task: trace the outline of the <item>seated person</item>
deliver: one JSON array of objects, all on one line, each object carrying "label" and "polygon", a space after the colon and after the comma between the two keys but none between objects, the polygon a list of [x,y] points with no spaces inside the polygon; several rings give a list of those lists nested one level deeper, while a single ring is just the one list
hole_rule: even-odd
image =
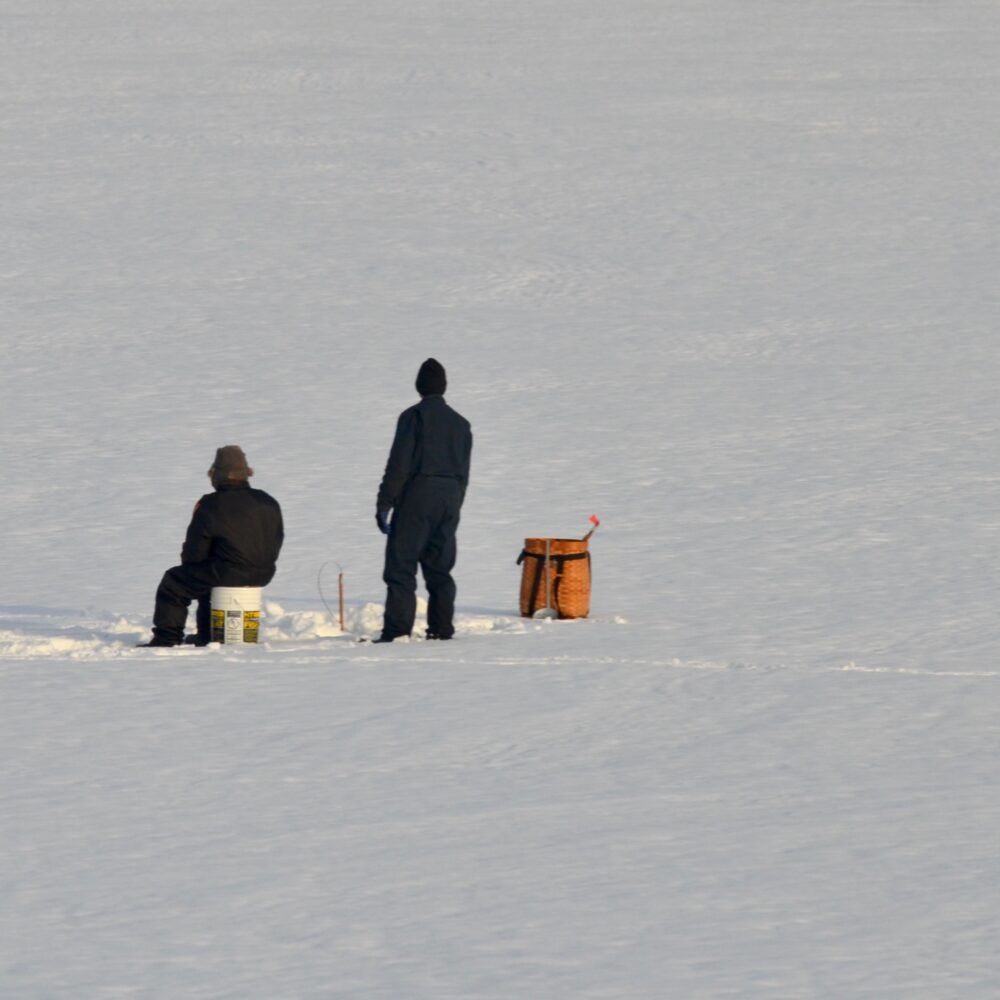
[{"label": "seated person", "polygon": [[189,606],[193,600],[198,600],[197,631],[186,642],[206,646],[210,640],[211,591],[213,587],[263,587],[273,579],[283,539],[283,522],[279,503],[265,492],[251,487],[248,480],[253,473],[240,446],[230,445],[217,449],[215,460],[208,473],[215,491],[202,497],[196,505],[181,552],[181,564],[166,571],[156,592],[152,639],[140,646],[162,647],[182,645]]}]

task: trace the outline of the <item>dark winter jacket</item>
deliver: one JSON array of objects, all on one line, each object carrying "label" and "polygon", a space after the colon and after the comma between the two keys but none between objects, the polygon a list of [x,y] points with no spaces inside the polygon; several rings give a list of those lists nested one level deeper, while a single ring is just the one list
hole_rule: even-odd
[{"label": "dark winter jacket", "polygon": [[377,509],[384,511],[399,506],[410,483],[419,477],[451,479],[459,482],[463,500],[469,479],[472,439],[471,427],[468,421],[449,406],[442,395],[424,396],[419,403],[407,409],[399,416],[395,436],[377,498]]},{"label": "dark winter jacket", "polygon": [[221,585],[265,586],[274,577],[277,558],[284,539],[282,514],[278,503],[264,491],[253,488],[244,480],[219,486],[215,492],[202,497],[196,505],[181,553],[182,564],[206,564],[211,566]]}]

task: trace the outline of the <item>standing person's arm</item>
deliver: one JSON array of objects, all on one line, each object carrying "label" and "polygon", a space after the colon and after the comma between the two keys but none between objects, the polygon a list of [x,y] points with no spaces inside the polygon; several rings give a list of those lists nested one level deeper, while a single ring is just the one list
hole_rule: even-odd
[{"label": "standing person's arm", "polygon": [[411,408],[400,415],[383,478],[378,492],[376,504],[377,512],[387,514],[389,510],[397,506],[406,485],[411,477],[419,438],[419,417],[415,409]]},{"label": "standing person's arm", "polygon": [[460,477],[460,481],[462,493],[462,498],[463,504],[469,481],[471,464],[471,455],[473,440],[473,436],[470,429],[468,433],[468,437],[464,463]]}]

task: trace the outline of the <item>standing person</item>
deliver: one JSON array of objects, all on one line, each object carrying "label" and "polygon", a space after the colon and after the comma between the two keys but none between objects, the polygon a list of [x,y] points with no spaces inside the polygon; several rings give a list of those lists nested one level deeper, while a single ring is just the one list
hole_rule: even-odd
[{"label": "standing person", "polygon": [[394,439],[376,501],[376,523],[387,537],[383,578],[387,588],[383,628],[377,642],[388,642],[411,633],[416,613],[417,565],[421,569],[428,594],[427,639],[452,639],[456,588],[451,573],[456,561],[456,532],[469,478],[472,437],[470,423],[447,404],[443,396],[447,386],[445,368],[431,357],[420,366],[415,385],[422,400],[399,415]]},{"label": "standing person", "polygon": [[139,645],[155,647],[176,646],[183,642],[189,604],[198,599],[197,632],[186,641],[195,645],[207,645],[210,640],[211,589],[216,586],[241,587],[263,587],[272,580],[284,536],[282,515],[278,502],[264,491],[250,487],[249,480],[253,473],[240,446],[228,445],[217,449],[215,460],[208,473],[215,491],[202,497],[196,505],[181,552],[181,564],[166,571],[156,592],[152,640]]}]

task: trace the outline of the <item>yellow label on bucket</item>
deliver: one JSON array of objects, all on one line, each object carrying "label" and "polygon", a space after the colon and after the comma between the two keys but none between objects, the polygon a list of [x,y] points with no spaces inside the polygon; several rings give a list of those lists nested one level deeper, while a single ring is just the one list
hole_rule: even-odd
[{"label": "yellow label on bucket", "polygon": [[260,611],[242,611],[238,609],[213,609],[211,611],[211,637],[213,642],[235,644],[244,643],[257,643],[259,634],[260,616]]},{"label": "yellow label on bucket", "polygon": [[243,613],[243,639],[244,643],[257,643],[258,639],[259,629],[260,611],[247,611]]},{"label": "yellow label on bucket", "polygon": [[221,643],[225,641],[225,610],[212,608],[211,611],[211,637],[212,641]]}]

